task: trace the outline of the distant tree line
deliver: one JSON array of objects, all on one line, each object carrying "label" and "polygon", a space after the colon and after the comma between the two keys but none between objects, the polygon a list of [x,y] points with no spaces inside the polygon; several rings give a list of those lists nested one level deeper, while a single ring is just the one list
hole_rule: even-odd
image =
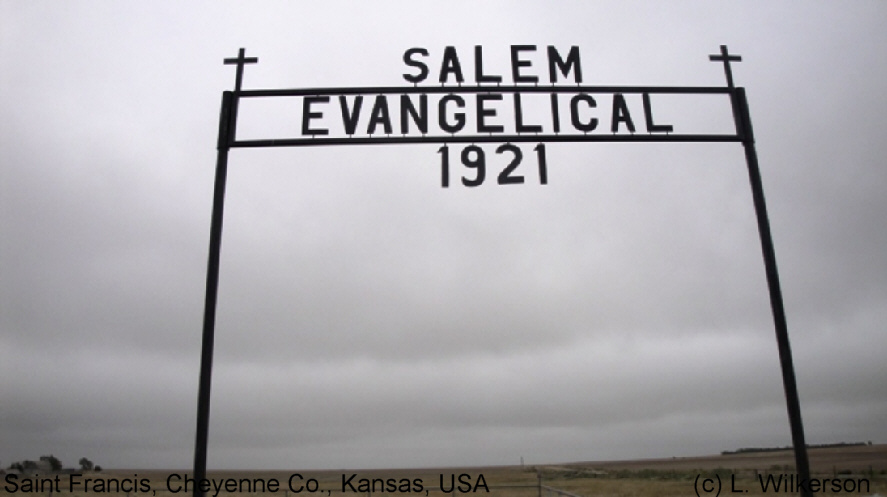
[{"label": "distant tree line", "polygon": [[[63,465],[61,461],[52,454],[47,456],[40,456],[39,461],[28,460],[18,461],[9,465],[7,469],[17,471],[21,473],[54,472],[59,472],[63,470]],[[80,470],[84,472],[98,471],[102,470],[101,466],[96,465],[86,457],[83,457],[79,460]]]},{"label": "distant tree line", "polygon": [[[732,451],[722,451],[721,455],[741,454],[752,453],[771,452],[793,450],[793,446],[786,446],[784,447],[756,448],[742,448]],[[806,448],[836,448],[860,446],[872,445],[871,441],[867,442],[853,442],[851,443],[843,442],[827,444],[808,444]]]}]

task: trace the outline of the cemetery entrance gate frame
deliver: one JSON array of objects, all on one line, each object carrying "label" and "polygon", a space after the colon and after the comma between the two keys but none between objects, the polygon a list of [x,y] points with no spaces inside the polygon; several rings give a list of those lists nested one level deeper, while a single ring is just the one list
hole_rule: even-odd
[{"label": "cemetery entrance gate frame", "polygon": [[[603,86],[480,85],[460,86],[420,86],[245,90],[241,88],[244,65],[258,62],[258,58],[245,56],[245,49],[241,48],[237,57],[224,59],[224,64],[236,65],[235,91],[223,91],[219,126],[211,224],[198,393],[197,423],[193,477],[197,483],[206,478],[206,467],[212,366],[221,240],[227,171],[228,151],[233,148],[281,147],[294,146],[510,142],[740,142],[744,149],[764,262],[798,477],[801,482],[810,482],[810,471],[782,294],[745,89],[734,85],[730,63],[741,61],[741,56],[730,54],[725,44],[721,45],[719,54],[710,55],[709,60],[723,63],[727,83],[725,87]],[[543,134],[537,133],[451,135],[390,136],[309,137],[282,139],[236,140],[238,106],[241,99],[258,97],[331,96],[397,94],[515,94],[517,121],[521,120],[519,94],[532,92],[554,94],[565,92],[584,94],[643,94],[647,129],[661,133],[635,134],[631,125],[632,134]],[[649,98],[650,94],[722,94],[730,97],[736,133],[724,134],[689,134],[671,133],[671,126],[653,125]],[[512,60],[515,76],[526,61],[517,60],[512,46]],[[306,103],[307,117],[303,115],[303,131],[315,131],[305,124],[312,116]],[[559,68],[565,73],[570,70],[571,56],[567,61],[559,60]],[[802,497],[813,497],[809,486],[803,484],[799,486]],[[199,485],[194,485],[193,497],[205,497]],[[555,66],[552,62],[551,71],[553,81]]]}]

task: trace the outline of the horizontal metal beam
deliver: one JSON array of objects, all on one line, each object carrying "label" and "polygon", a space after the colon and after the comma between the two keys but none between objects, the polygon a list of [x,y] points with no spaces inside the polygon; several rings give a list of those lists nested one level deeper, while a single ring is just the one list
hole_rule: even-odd
[{"label": "horizontal metal beam", "polygon": [[344,87],[289,89],[266,89],[244,90],[235,93],[236,97],[246,98],[261,97],[304,96],[321,95],[398,94],[432,94],[487,93],[619,93],[680,94],[730,94],[730,89],[726,87],[688,87],[654,86],[568,86],[509,85],[503,86],[483,85],[475,86],[415,86],[393,87]]},{"label": "horizontal metal beam", "polygon": [[589,134],[585,135],[543,134],[536,135],[524,134],[522,135],[464,135],[442,136],[383,136],[375,137],[363,136],[347,138],[293,138],[246,140],[238,140],[231,143],[230,148],[287,147],[345,145],[376,145],[442,143],[483,143],[530,142],[534,143],[545,142],[674,142],[742,142],[741,136],[726,134],[689,135],[685,134]]}]

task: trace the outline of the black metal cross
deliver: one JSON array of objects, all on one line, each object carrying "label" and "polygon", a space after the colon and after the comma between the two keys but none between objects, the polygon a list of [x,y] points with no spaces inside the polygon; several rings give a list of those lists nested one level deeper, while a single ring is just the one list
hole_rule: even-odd
[{"label": "black metal cross", "polygon": [[235,64],[237,65],[235,88],[235,92],[239,92],[241,90],[241,86],[243,73],[243,68],[245,64],[254,63],[258,63],[258,58],[255,57],[245,58],[245,48],[240,48],[238,58],[228,58],[224,59],[224,64],[228,65]]},{"label": "black metal cross", "polygon": [[721,52],[720,55],[709,55],[710,61],[723,61],[727,82],[727,87],[733,90],[734,86],[730,62],[734,61],[738,62],[742,60],[740,55],[730,55],[726,45],[721,45],[720,48]]}]

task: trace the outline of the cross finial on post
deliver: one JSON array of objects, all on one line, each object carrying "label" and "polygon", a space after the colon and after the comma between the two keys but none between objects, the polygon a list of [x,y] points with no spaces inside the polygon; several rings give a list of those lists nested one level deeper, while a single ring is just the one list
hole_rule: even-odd
[{"label": "cross finial on post", "polygon": [[235,92],[239,92],[241,90],[241,86],[243,73],[243,68],[245,64],[254,63],[258,63],[258,58],[255,57],[245,58],[245,48],[240,48],[239,53],[237,58],[228,58],[224,59],[224,64],[228,65],[235,64],[237,67],[235,85]]},{"label": "cross finial on post", "polygon": [[734,86],[731,67],[730,63],[734,61],[738,62],[742,60],[740,55],[730,55],[726,45],[720,45],[720,55],[709,55],[710,61],[723,61],[728,88],[733,89]]}]

